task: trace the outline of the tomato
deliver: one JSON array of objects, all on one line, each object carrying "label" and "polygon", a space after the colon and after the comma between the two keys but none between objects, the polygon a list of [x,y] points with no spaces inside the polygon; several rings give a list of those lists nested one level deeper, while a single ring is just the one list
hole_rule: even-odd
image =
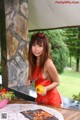
[{"label": "tomato", "polygon": [[0,91],[2,93],[6,93],[7,92],[5,88],[2,88]]}]

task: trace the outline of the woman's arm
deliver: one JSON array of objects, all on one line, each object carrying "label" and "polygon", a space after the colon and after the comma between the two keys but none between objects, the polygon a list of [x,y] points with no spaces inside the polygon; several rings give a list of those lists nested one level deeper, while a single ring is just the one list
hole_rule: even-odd
[{"label": "woman's arm", "polygon": [[46,89],[47,91],[52,89],[58,86],[59,84],[59,80],[58,73],[55,66],[52,61],[53,60],[49,59],[45,62],[47,63],[45,64],[47,72],[48,72],[50,77],[52,81],[52,82],[53,83],[48,86],[46,86]]},{"label": "woman's arm", "polygon": [[56,88],[59,84],[59,80],[58,73],[55,66],[52,61],[51,59],[48,59],[46,62],[45,66],[46,70],[48,73],[51,79],[52,83],[49,85],[45,87],[43,87],[44,90],[45,91],[40,94],[43,96],[47,94],[48,93],[46,92],[54,88]]}]

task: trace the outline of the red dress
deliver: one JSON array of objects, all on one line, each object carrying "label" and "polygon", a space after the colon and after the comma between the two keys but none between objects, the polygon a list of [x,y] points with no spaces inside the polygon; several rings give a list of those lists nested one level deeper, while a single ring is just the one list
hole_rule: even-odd
[{"label": "red dress", "polygon": [[[59,93],[57,89],[55,88],[50,90],[49,90],[45,96],[43,96],[37,93],[37,98],[34,100],[39,104],[44,104],[54,106],[60,107],[61,105],[61,98]],[[33,75],[32,76],[33,80],[34,79],[38,78],[37,79],[35,82],[35,87],[38,85],[47,86],[51,84],[51,81],[50,80],[46,80],[42,77],[42,73],[40,72],[38,75],[38,66],[37,66],[34,71]]]}]

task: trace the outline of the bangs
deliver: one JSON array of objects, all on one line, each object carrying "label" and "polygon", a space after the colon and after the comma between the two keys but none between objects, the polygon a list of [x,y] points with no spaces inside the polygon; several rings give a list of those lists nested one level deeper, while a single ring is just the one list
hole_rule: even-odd
[{"label": "bangs", "polygon": [[34,44],[43,45],[45,40],[45,35],[42,33],[35,33],[37,34],[33,34],[31,38],[32,46]]},{"label": "bangs", "polygon": [[33,42],[33,44],[42,45],[43,45],[43,39],[35,39]]}]

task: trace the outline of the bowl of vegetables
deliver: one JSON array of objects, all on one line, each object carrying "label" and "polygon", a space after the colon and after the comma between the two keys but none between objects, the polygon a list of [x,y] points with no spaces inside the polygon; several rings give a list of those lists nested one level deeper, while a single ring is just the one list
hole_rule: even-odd
[{"label": "bowl of vegetables", "polygon": [[0,88],[0,109],[6,106],[9,101],[11,101],[14,96],[15,96],[13,92],[9,91],[8,92],[5,88],[1,87]]}]

